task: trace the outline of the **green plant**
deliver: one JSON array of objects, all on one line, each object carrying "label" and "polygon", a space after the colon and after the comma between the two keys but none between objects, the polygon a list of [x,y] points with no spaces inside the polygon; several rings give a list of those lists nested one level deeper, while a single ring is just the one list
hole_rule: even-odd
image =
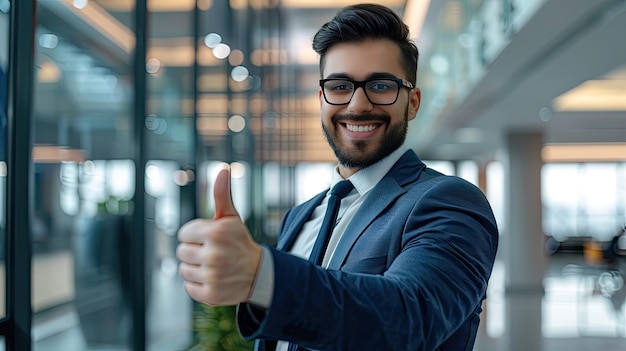
[{"label": "green plant", "polygon": [[194,308],[193,327],[195,344],[187,351],[247,351],[253,349],[253,343],[243,339],[238,331],[235,318],[236,310],[235,306],[210,306],[198,303],[194,303]]}]

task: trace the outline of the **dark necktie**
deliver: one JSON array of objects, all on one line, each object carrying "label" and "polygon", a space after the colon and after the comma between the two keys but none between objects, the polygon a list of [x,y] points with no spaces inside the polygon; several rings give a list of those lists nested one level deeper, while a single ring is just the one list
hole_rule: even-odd
[{"label": "dark necktie", "polygon": [[351,192],[354,187],[352,183],[348,180],[343,180],[335,185],[331,190],[327,209],[317,238],[308,260],[318,265],[321,265],[330,238],[336,223],[337,218],[340,206],[341,200]]},{"label": "dark necktie", "polygon": [[[321,265],[330,237],[335,226],[340,206],[341,200],[351,192],[354,187],[352,183],[348,180],[343,180],[335,185],[331,190],[327,208],[319,233],[311,253],[309,257],[309,261],[314,263],[317,265]],[[288,349],[289,351],[308,350],[306,348],[290,343]]]}]

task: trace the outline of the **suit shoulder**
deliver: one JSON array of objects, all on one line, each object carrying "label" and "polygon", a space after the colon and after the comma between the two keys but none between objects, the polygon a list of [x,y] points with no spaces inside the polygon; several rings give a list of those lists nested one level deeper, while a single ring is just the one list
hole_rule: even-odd
[{"label": "suit shoulder", "polygon": [[450,193],[455,193],[484,195],[482,191],[477,186],[466,180],[457,176],[446,175],[430,168],[426,168],[413,185],[413,188],[418,188],[421,192],[431,190],[436,192],[443,191]]}]

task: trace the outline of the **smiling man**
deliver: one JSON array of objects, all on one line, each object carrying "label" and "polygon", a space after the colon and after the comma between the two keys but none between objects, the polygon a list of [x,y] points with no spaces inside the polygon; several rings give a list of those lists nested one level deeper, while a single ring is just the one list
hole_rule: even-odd
[{"label": "smiling man", "polygon": [[481,310],[498,245],[498,232],[492,211],[483,193],[473,185],[457,177],[443,175],[427,167],[404,143],[408,130],[408,122],[415,117],[420,105],[420,92],[416,83],[418,49],[409,38],[408,28],[391,9],[378,5],[364,4],[346,7],[319,30],[313,41],[313,48],[320,56],[320,101],[322,129],[338,160],[331,189],[288,211],[281,225],[277,248],[256,244],[231,203],[228,171],[221,172],[215,182],[216,215],[213,220],[195,220],[180,228],[178,255],[186,289],[192,298],[211,305],[238,305],[238,325],[243,337],[256,340],[256,350],[472,350],[479,324]]},{"label": "smiling man", "polygon": [[[322,129],[339,162],[339,173],[346,179],[360,169],[373,165],[400,147],[404,142],[407,133],[409,120],[415,118],[420,102],[420,90],[408,78],[410,74],[415,75],[415,70],[404,70],[401,48],[391,40],[379,38],[372,38],[353,42],[338,43],[329,48],[322,38],[314,42],[316,49],[323,57],[321,67],[322,77],[327,77],[320,81],[320,97],[322,116]],[[318,39],[324,35],[318,34]]]}]

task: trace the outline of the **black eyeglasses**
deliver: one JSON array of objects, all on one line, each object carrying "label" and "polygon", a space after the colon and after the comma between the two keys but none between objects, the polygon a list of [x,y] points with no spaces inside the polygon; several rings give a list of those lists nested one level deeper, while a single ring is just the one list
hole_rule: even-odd
[{"label": "black eyeglasses", "polygon": [[395,103],[399,95],[400,87],[405,87],[412,90],[414,87],[412,83],[406,80],[399,78],[377,78],[361,81],[357,81],[345,78],[320,79],[320,84],[326,103],[333,105],[344,105],[350,102],[355,92],[359,87],[363,88],[364,92],[370,103],[374,105],[391,105]]}]

